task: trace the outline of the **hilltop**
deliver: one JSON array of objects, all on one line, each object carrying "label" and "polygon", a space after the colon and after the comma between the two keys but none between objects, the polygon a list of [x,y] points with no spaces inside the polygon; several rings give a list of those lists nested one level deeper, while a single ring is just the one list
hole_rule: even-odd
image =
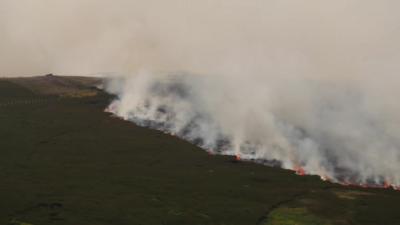
[{"label": "hilltop", "polygon": [[97,87],[101,86],[102,82],[102,79],[97,77],[70,76],[57,76],[52,74],[48,74],[43,76],[26,77],[12,78],[1,78],[0,80],[7,81],[20,86],[31,91],[36,94],[47,95],[70,96],[92,96],[97,95],[98,91]]}]

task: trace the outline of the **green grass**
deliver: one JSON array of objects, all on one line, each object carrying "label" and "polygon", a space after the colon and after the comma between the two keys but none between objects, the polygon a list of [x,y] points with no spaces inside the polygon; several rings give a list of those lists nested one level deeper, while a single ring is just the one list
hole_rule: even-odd
[{"label": "green grass", "polygon": [[[231,157],[210,155],[189,143],[154,130],[139,127],[103,112],[111,97],[105,94],[93,97],[57,100],[31,104],[21,104],[0,108],[0,224],[11,224],[16,221],[36,225],[58,224],[63,225],[196,225],[237,225],[270,224],[278,218],[295,218],[302,222],[317,218],[335,224],[375,224],[400,225],[400,211],[397,205],[400,201],[400,193],[389,190],[364,190],[350,189],[321,181],[315,176],[300,177],[290,171],[249,163],[233,163]],[[50,98],[33,94],[12,84],[0,82],[0,90],[3,100],[18,98]],[[337,191],[362,191],[370,195],[357,195],[351,199],[338,196]],[[287,211],[286,208],[299,208],[305,211]]]},{"label": "green grass", "polygon": [[324,219],[318,217],[310,213],[307,209],[303,208],[289,208],[283,207],[285,208],[279,208],[271,212],[269,222],[265,225],[321,225],[330,225],[330,223]]}]

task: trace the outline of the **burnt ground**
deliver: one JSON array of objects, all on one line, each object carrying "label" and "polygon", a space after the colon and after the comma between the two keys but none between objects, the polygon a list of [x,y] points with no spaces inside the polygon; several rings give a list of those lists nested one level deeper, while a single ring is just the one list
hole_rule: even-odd
[{"label": "burnt ground", "polygon": [[[72,95],[48,92],[29,87],[29,82],[16,82],[2,79],[0,86],[0,224],[37,225],[57,224],[64,225],[148,225],[213,224],[217,225],[286,224],[353,224],[400,225],[400,192],[391,190],[353,188],[324,182],[314,176],[297,176],[291,171],[245,162],[236,163],[231,157],[210,155],[192,144],[159,132],[140,127],[107,114],[104,109],[112,97],[97,90],[95,95]],[[82,85],[83,90],[91,89],[91,85]],[[64,84],[69,81],[59,81]]]}]

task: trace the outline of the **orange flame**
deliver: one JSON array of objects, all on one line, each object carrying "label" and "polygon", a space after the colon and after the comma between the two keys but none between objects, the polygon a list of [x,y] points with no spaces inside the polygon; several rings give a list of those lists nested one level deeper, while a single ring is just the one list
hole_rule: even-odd
[{"label": "orange flame", "polygon": [[306,171],[300,166],[296,166],[294,169],[297,175],[303,176],[306,175]]},{"label": "orange flame", "polygon": [[393,186],[387,181],[385,181],[383,187],[386,189],[390,188]]},{"label": "orange flame", "polygon": [[235,155],[235,160],[238,161],[242,160],[241,159],[240,155],[238,154]]}]

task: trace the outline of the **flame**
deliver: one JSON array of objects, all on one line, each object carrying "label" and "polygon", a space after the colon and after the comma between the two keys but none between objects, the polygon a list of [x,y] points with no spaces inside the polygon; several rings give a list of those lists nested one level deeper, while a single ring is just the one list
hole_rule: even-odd
[{"label": "flame", "polygon": [[[321,180],[328,182],[338,183],[341,185],[354,188],[365,188],[384,189],[391,189],[395,190],[400,191],[400,186],[395,185],[392,183],[388,181],[382,182],[384,183],[376,184],[358,183],[353,182],[346,180],[348,181],[338,181],[333,179],[326,175],[320,175]],[[293,169],[297,175],[302,176],[308,175],[307,174],[307,173],[303,167],[299,166],[295,166]]]},{"label": "flame", "polygon": [[387,181],[385,181],[383,185],[383,187],[387,189],[392,187],[394,185],[391,184]]},{"label": "flame", "polygon": [[[391,189],[395,190],[400,191],[400,186],[395,185],[392,183],[388,181],[386,181],[380,184],[375,184],[357,183],[349,181],[340,181],[333,179],[327,175],[324,174],[319,176],[322,181],[328,182],[339,183],[340,185],[357,188],[370,188],[387,189]],[[305,176],[308,174],[306,170],[301,166],[296,165],[298,166],[294,166],[292,170],[295,171],[296,174],[300,176]],[[214,156],[212,155],[218,154],[213,150],[215,149],[209,148],[211,149],[206,150],[209,156]],[[234,155],[234,160],[237,161],[242,161],[242,156],[238,153]],[[176,136],[178,135],[174,132],[170,132],[166,133],[172,136]],[[106,112],[112,110],[111,105],[110,107],[105,109]]]},{"label": "flame", "polygon": [[297,175],[303,176],[306,175],[306,171],[300,166],[296,166],[294,169]]},{"label": "flame", "polygon": [[241,159],[240,155],[238,154],[235,155],[235,160],[238,161],[242,160]]}]

